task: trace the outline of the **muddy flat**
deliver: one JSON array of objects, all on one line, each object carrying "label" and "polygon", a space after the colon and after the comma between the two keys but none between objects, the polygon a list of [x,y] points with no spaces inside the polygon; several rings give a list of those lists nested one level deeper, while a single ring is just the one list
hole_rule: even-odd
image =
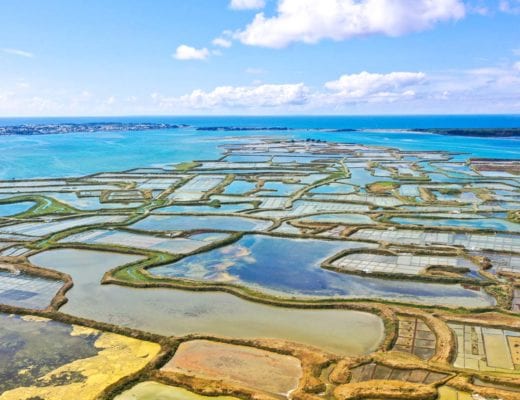
[{"label": "muddy flat", "polygon": [[174,356],[161,370],[167,372],[176,372],[208,379],[222,379],[248,388],[279,395],[286,395],[297,387],[302,373],[300,361],[294,357],[280,354],[245,346],[214,342],[205,340],[195,340],[181,344]]}]

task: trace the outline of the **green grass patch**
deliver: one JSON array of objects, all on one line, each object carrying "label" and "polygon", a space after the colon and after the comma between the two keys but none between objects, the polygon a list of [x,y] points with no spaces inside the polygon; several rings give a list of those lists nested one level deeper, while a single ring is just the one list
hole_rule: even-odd
[{"label": "green grass patch", "polygon": [[400,185],[399,183],[391,181],[378,181],[367,185],[367,189],[371,192],[376,193],[380,193],[389,192],[393,190],[398,188]]},{"label": "green grass patch", "polygon": [[185,172],[193,169],[202,165],[200,162],[191,161],[189,162],[183,162],[174,166],[177,171],[181,171]]}]

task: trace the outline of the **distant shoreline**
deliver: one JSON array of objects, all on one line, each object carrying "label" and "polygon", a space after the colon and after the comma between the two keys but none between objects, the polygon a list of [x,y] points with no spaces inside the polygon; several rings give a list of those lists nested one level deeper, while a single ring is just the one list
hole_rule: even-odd
[{"label": "distant shoreline", "polygon": [[176,129],[182,127],[182,125],[178,125],[162,123],[132,123],[110,122],[100,122],[98,123],[68,123],[46,124],[26,124],[6,126],[0,126],[0,136],[22,135],[29,136],[59,134],[107,132],[138,131],[142,131],[162,129]]},{"label": "distant shoreline", "polygon": [[420,128],[411,129],[373,128],[299,128],[280,126],[195,126],[183,124],[156,123],[108,122],[89,122],[86,123],[21,124],[8,126],[0,126],[0,136],[19,135],[24,135],[28,136],[37,135],[80,133],[111,132],[138,131],[186,128],[192,128],[198,131],[227,132],[268,131],[274,131],[279,132],[301,130],[318,131],[326,133],[357,132],[414,133],[422,134],[426,133],[450,136],[482,137],[493,138],[511,138],[520,137],[520,128]]},{"label": "distant shoreline", "polygon": [[442,135],[460,136],[481,137],[520,137],[520,128],[432,128],[428,129],[414,129],[413,131],[424,133],[430,133]]}]

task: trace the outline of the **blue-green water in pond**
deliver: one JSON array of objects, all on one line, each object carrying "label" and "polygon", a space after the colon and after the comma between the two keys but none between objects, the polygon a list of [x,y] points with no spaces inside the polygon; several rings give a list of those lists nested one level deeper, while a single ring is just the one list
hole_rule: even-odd
[{"label": "blue-green water in pond", "polygon": [[36,204],[33,202],[16,202],[18,203],[14,203],[0,204],[0,217],[4,217],[11,216],[18,214],[19,214],[28,210]]},{"label": "blue-green water in pond", "polygon": [[154,213],[209,213],[207,214],[216,213],[234,213],[254,208],[251,203],[238,203],[236,204],[222,204],[218,207],[214,207],[207,205],[175,205],[161,208],[154,210]]},{"label": "blue-green water in pond", "polygon": [[493,300],[485,293],[466,289],[459,285],[449,285],[377,279],[339,273],[321,268],[320,264],[334,254],[346,249],[368,247],[368,243],[303,239],[292,239],[259,235],[247,235],[235,243],[203,253],[190,256],[168,265],[151,269],[150,272],[156,275],[199,280],[227,282],[252,287],[262,291],[286,296],[307,297],[319,297],[330,296],[344,298],[381,298],[389,300],[431,304],[454,305],[454,304],[475,307],[493,304]]},{"label": "blue-green water in pond", "polygon": [[226,187],[223,193],[224,194],[234,194],[241,195],[251,191],[255,189],[256,185],[255,183],[245,181],[241,180],[236,180]]},{"label": "blue-green water in pond", "polygon": [[152,215],[131,225],[131,228],[149,231],[178,231],[201,230],[247,231],[254,231],[266,229],[273,224],[269,221],[242,217],[228,216],[166,216]]},{"label": "blue-green water in pond", "polygon": [[400,224],[407,225],[411,224],[416,225],[441,227],[445,226],[450,227],[456,227],[478,229],[487,229],[501,231],[520,232],[520,224],[497,218],[480,218],[468,219],[446,218],[437,219],[425,218],[401,217],[394,217],[390,221]]}]

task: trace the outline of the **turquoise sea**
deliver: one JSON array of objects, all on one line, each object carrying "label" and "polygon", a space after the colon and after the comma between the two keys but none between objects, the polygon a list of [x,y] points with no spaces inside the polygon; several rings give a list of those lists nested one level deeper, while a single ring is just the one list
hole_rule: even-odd
[{"label": "turquoise sea", "polygon": [[[240,136],[245,138],[256,135],[295,138],[311,138],[339,142],[396,147],[405,150],[442,150],[467,153],[464,157],[520,158],[520,140],[516,138],[472,138],[421,133],[401,132],[402,129],[460,127],[473,128],[496,127],[520,127],[520,115],[483,115],[479,116],[370,116],[348,117],[311,116],[299,117],[120,117],[76,118],[10,118],[0,119],[0,125],[85,122],[159,122],[190,125],[179,129],[137,132],[90,133],[30,136],[0,136],[0,180],[42,177],[76,176],[105,171],[111,171],[200,159],[212,159],[219,155],[218,145],[226,142],[230,136]],[[250,131],[234,132],[212,131],[197,131],[196,128],[209,126],[260,127],[282,127],[293,128],[288,131]],[[340,129],[344,128],[366,129],[360,132],[327,132],[326,129]]]}]

